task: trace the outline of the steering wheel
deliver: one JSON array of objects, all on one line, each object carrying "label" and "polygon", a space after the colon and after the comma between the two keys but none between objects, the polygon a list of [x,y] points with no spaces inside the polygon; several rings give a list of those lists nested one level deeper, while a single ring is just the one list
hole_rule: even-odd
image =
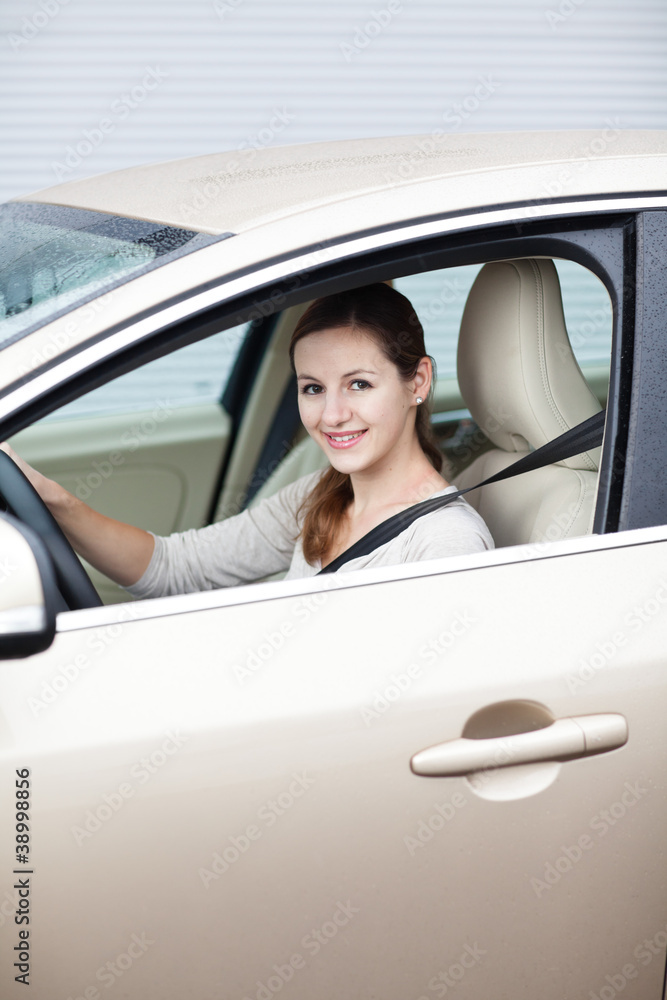
[{"label": "steering wheel", "polygon": [[0,450],[0,492],[12,514],[37,533],[47,549],[52,561],[59,589],[69,609],[74,610],[102,606],[102,602],[85,570],[62,530],[33,486],[18,466],[4,451]]}]

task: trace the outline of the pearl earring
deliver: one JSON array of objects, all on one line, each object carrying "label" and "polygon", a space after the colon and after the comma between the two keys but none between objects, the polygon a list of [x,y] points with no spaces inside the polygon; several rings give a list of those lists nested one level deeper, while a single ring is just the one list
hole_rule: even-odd
[{"label": "pearl earring", "polygon": [[423,403],[423,401],[422,397],[418,396],[416,399],[417,406]]}]

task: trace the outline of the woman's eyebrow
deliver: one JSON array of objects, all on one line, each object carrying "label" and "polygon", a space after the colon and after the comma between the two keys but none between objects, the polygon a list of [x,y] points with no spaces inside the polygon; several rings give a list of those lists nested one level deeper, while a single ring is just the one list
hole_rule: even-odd
[{"label": "woman's eyebrow", "polygon": [[[369,369],[356,369],[356,370],[346,373],[341,376],[342,379],[346,379],[355,375],[366,374],[377,375],[376,371]],[[306,374],[301,374],[297,376],[297,380],[304,380],[319,381],[316,377]]]}]

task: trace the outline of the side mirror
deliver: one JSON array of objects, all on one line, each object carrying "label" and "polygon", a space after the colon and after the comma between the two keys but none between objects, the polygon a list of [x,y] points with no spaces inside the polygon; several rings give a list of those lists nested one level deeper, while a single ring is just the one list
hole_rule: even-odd
[{"label": "side mirror", "polygon": [[22,658],[43,651],[51,645],[55,635],[57,586],[49,557],[43,544],[36,534],[11,515],[0,512],[0,659]]}]

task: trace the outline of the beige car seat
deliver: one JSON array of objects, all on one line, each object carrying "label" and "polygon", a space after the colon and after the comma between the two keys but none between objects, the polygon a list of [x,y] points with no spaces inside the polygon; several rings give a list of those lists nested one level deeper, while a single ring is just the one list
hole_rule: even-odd
[{"label": "beige car seat", "polygon": [[[458,379],[462,395],[476,423],[496,447],[475,459],[457,478],[458,488],[473,486],[601,410],[601,406],[587,384],[573,354],[566,330],[558,275],[552,260],[526,258],[486,264],[480,271],[470,291],[462,319],[458,350]],[[498,546],[564,538],[585,534],[591,531],[595,505],[600,448],[550,466],[473,492],[467,498],[484,518]]]},{"label": "beige car seat", "polygon": [[254,496],[249,506],[254,507],[263,499],[272,495],[291,483],[308,474],[325,468],[329,463],[321,448],[315,443],[311,437],[307,436],[304,440],[300,441],[284,458]]}]

